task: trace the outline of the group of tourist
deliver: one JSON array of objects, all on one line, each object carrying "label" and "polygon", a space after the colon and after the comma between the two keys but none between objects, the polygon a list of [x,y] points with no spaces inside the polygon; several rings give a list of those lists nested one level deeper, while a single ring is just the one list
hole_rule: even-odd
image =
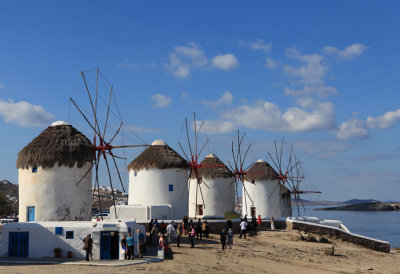
[{"label": "group of tourist", "polygon": [[[134,260],[134,239],[131,233],[128,233],[128,237],[125,236],[127,235],[123,235],[123,239],[121,240],[121,244],[122,248],[125,252],[124,253],[124,259],[127,260]],[[145,242],[145,236],[138,228],[136,235],[138,256],[139,258],[143,258],[143,253],[147,252],[146,251]]]},{"label": "group of tourist", "polygon": [[[154,246],[158,246],[160,250],[164,250],[166,254],[170,250],[168,246],[176,239],[177,247],[180,247],[182,236],[188,235],[191,249],[195,246],[195,238],[202,240],[203,236],[209,239],[209,227],[207,221],[203,222],[200,218],[195,222],[191,219],[189,220],[187,216],[184,216],[181,223],[177,225],[173,221],[167,225],[163,222],[159,223],[157,219],[151,219],[149,226],[150,238]],[[226,221],[226,229],[222,229],[220,236],[220,242],[223,250],[227,244],[231,250],[234,236],[232,220],[228,218]],[[124,235],[121,241],[121,247],[125,250],[124,257],[127,260],[134,260],[134,238],[130,232],[128,236]],[[143,253],[146,252],[145,242],[146,237],[138,228],[136,238],[138,257],[143,259]],[[83,240],[86,253],[86,260],[89,261],[89,256],[92,258],[93,241],[90,234]],[[245,217],[241,219],[240,226],[240,231],[239,240],[243,236],[246,240],[247,229],[248,223],[246,214]],[[262,220],[259,214],[257,219],[253,215],[252,220],[254,228],[261,228],[262,224]],[[273,216],[271,216],[271,229],[275,230],[275,221]],[[166,239],[164,238],[166,233]]]},{"label": "group of tourist", "polygon": [[[157,219],[151,220],[149,226],[150,237],[154,246],[164,247],[170,244],[176,240],[177,247],[180,247],[182,237],[185,235],[188,235],[191,247],[194,247],[195,241],[194,243],[195,238],[202,240],[203,236],[207,238],[209,237],[209,227],[207,221],[203,222],[200,218],[198,221],[194,221],[186,216],[184,216],[181,223],[177,225],[174,221],[173,221],[167,225],[162,222],[160,224]],[[164,243],[164,237],[166,234],[166,240]],[[161,244],[161,238],[162,237],[163,241]]]}]

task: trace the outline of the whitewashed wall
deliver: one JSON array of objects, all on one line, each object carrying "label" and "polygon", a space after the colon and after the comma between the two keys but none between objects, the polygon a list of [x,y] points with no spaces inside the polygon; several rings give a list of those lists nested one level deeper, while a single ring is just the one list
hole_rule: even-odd
[{"label": "whitewashed wall", "polygon": [[[246,213],[251,218],[251,207],[255,205],[256,211],[256,217],[261,214],[261,217],[268,217],[273,216],[276,218],[282,216],[282,208],[281,189],[279,184],[279,180],[275,180],[271,181],[255,181],[255,185],[249,182],[244,183],[251,200],[246,195],[246,204],[245,203],[244,190],[242,186],[242,213],[243,217]],[[246,210],[246,205],[247,203],[247,213]]]},{"label": "whitewashed wall", "polygon": [[[8,257],[9,232],[29,232],[29,258],[33,258],[54,257],[54,248],[60,248],[62,251],[62,257],[66,257],[68,251],[73,252],[75,258],[85,259],[85,250],[83,250],[83,240],[88,234],[92,234],[93,244],[93,259],[100,259],[100,231],[119,231],[119,259],[124,260],[124,252],[120,244],[123,235],[127,235],[130,227],[135,243],[135,253],[137,256],[136,239],[136,230],[139,229],[142,233],[146,232],[145,227],[134,222],[117,222],[113,221],[101,222],[54,222],[22,223],[13,223],[2,226],[2,233],[0,249],[0,257]],[[66,231],[74,231],[74,239],[65,239]],[[55,235],[55,227],[63,227],[62,235]],[[103,226],[108,224],[108,228]]]},{"label": "whitewashed wall", "polygon": [[[202,179],[209,188],[208,188],[202,183],[200,185],[203,195],[204,201],[203,212],[203,216],[212,217],[224,217],[224,213],[227,211],[233,211],[235,202],[235,189],[234,178],[226,178],[220,177],[222,178]],[[196,211],[196,191],[197,179],[190,179],[189,200],[189,217],[194,219]],[[203,204],[199,188],[197,196],[197,204]]]},{"label": "whitewashed wall", "polygon": [[[177,169],[165,169],[163,170],[157,169],[138,170],[135,177],[135,170],[129,170],[129,194],[128,205],[145,205],[149,206],[166,205],[170,205],[172,209],[171,216],[167,216],[168,219],[180,219],[185,215],[187,215],[188,209],[188,191],[184,189],[187,184],[187,177],[188,175],[187,170]],[[173,184],[173,191],[169,191],[169,185]],[[150,218],[153,218],[151,211],[150,213]]]},{"label": "whitewashed wall", "polygon": [[88,162],[81,168],[77,168],[76,164],[73,168],[63,166],[59,167],[57,162],[53,168],[43,168],[39,166],[36,173],[32,173],[32,168],[28,169],[19,169],[19,218],[20,222],[25,222],[27,217],[27,206],[35,206],[35,221],[85,221],[90,220],[92,195],[91,196],[92,176],[92,172],[89,172],[83,180],[77,186],[76,184],[85,174],[92,164]]}]

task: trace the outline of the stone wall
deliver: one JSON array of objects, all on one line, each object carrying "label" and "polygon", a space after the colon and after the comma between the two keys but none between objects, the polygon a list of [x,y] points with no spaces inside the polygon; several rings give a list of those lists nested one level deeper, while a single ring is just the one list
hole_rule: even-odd
[{"label": "stone wall", "polygon": [[389,253],[390,251],[390,246],[389,242],[382,241],[370,238],[365,237],[360,235],[349,233],[339,229],[327,226],[316,224],[309,223],[298,221],[287,221],[287,228],[293,230],[298,230],[306,232],[314,233],[319,235],[323,235],[349,242],[358,245],[371,249],[382,252]]}]

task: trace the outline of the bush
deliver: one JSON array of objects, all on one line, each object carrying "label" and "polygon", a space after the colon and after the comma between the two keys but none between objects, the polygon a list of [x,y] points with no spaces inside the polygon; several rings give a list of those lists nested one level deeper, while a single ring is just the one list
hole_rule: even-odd
[{"label": "bush", "polygon": [[230,219],[234,219],[241,218],[241,216],[240,215],[233,211],[226,211],[224,214],[224,216],[227,220],[228,218]]}]

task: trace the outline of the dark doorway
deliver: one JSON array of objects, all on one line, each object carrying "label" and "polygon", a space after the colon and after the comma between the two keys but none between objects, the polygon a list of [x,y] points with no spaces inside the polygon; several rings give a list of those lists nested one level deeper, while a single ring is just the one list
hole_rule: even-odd
[{"label": "dark doorway", "polygon": [[101,232],[100,233],[100,259],[102,260],[119,259],[119,232],[117,231],[103,231]]},{"label": "dark doorway", "polygon": [[252,206],[251,207],[251,215],[252,217],[256,217],[256,207]]},{"label": "dark doorway", "polygon": [[29,251],[29,232],[9,232],[9,239],[8,256],[11,257],[28,257]]}]

